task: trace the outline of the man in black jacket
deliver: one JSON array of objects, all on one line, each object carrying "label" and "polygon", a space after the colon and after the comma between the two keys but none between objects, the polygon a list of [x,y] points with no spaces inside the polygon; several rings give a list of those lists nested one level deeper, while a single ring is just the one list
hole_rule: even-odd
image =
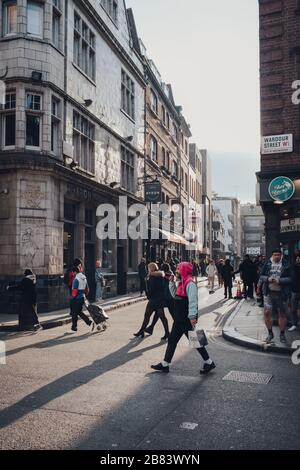
[{"label": "man in black jacket", "polygon": [[256,275],[256,268],[254,264],[251,260],[249,255],[246,255],[243,262],[240,264],[239,269],[234,273],[236,274],[240,273],[244,285],[245,293],[245,298],[250,297],[248,298],[253,299],[254,295],[254,286]]},{"label": "man in black jacket", "polygon": [[292,268],[291,273],[291,280],[292,278],[291,287],[292,295],[291,299],[292,315],[292,325],[289,329],[290,332],[295,331],[297,328],[298,323],[297,312],[298,308],[300,305],[300,255],[299,253],[296,257],[295,263]]},{"label": "man in black jacket", "polygon": [[146,262],[145,258],[142,258],[140,263],[138,267],[138,271],[140,282],[140,291],[141,297],[146,290],[146,282],[145,280],[147,276],[147,269]]}]

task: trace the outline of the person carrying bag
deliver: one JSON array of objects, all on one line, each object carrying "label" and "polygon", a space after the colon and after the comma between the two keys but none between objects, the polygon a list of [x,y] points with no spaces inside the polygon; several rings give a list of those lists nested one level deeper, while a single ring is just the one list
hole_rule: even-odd
[{"label": "person carrying bag", "polygon": [[[169,366],[172,361],[177,345],[183,335],[189,336],[189,332],[193,331],[197,324],[198,320],[198,289],[192,278],[193,268],[191,263],[183,262],[178,265],[177,272],[177,276],[178,282],[176,283],[173,277],[170,281],[170,291],[174,299],[174,324],[168,342],[166,353],[163,361],[156,365],[152,365],[151,368],[157,371],[169,373]],[[204,361],[204,367],[200,370],[200,374],[207,374],[216,367],[215,363],[211,360],[205,347],[196,348]]]}]

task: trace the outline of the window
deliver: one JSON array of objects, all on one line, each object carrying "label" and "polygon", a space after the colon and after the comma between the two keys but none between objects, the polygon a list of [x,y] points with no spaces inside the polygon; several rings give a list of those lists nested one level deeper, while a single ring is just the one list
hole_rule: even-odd
[{"label": "window", "polygon": [[121,89],[121,109],[129,116],[134,120],[135,118],[135,85],[133,81],[126,73],[123,69],[121,75],[121,82],[122,80]]},{"label": "window", "polygon": [[4,107],[6,112],[3,116],[2,120],[3,124],[3,148],[10,147],[14,147],[16,142],[16,93],[7,93],[5,99],[5,105]]},{"label": "window", "polygon": [[27,1],[27,33],[34,36],[43,38],[43,16],[44,8],[42,3],[35,2],[31,1]]},{"label": "window", "polygon": [[74,158],[81,168],[91,173],[94,173],[95,169],[95,126],[89,121],[81,115],[74,111],[73,116],[73,138],[74,154]]},{"label": "window", "polygon": [[166,155],[166,167],[169,171],[170,169],[170,152],[167,152]]},{"label": "window", "polygon": [[118,20],[118,1],[116,0],[101,0],[101,5],[113,21],[117,24]]},{"label": "window", "polygon": [[151,92],[151,107],[152,111],[154,111],[157,115],[158,113],[158,99],[156,95],[152,89]]},{"label": "window", "polygon": [[178,177],[178,164],[175,162],[173,162],[173,174],[177,179]]},{"label": "window", "polygon": [[164,147],[162,147],[162,164],[166,169],[166,152]]},{"label": "window", "polygon": [[169,130],[170,128],[170,116],[168,112],[167,114],[166,125]]},{"label": "window", "polygon": [[135,161],[134,154],[128,150],[124,147],[121,147],[121,186],[128,191],[133,193],[135,192],[134,181],[134,163]]},{"label": "window", "polygon": [[96,75],[95,71],[96,71],[95,63],[96,57],[95,49],[96,45],[95,35],[89,28],[85,22],[81,19],[79,15],[75,11],[74,18],[74,36],[73,59],[75,64],[90,78],[95,81]]},{"label": "window", "polygon": [[151,160],[152,160],[156,162],[158,158],[158,149],[157,140],[152,136],[151,135],[150,142]]},{"label": "window", "polygon": [[188,157],[188,143],[186,139],[185,141],[185,152]]},{"label": "window", "polygon": [[31,93],[27,93],[26,98],[26,146],[39,148],[41,145],[40,130],[41,132],[41,114],[40,112],[42,108],[41,102],[42,98],[41,95]]},{"label": "window", "polygon": [[166,110],[164,106],[162,106],[162,121],[165,126],[166,124]]},{"label": "window", "polygon": [[12,35],[17,33],[17,1],[6,1],[4,2],[3,3],[2,11],[3,25],[3,36],[5,36]]},{"label": "window", "polygon": [[52,97],[51,121],[51,151],[56,155],[58,155],[59,151],[59,137],[60,131],[61,109],[61,102],[56,97]]},{"label": "window", "polygon": [[62,15],[61,8],[61,0],[53,0],[52,24],[52,41],[55,46],[60,49],[61,49],[61,36],[60,38],[61,32],[61,19]]}]

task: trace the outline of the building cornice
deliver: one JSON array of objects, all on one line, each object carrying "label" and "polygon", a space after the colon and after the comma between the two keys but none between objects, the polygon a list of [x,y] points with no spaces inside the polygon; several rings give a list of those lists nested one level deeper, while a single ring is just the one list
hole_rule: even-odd
[{"label": "building cornice", "polygon": [[69,183],[80,185],[86,189],[91,191],[98,197],[112,198],[116,202],[119,196],[127,196],[130,202],[144,203],[143,199],[140,198],[120,189],[116,190],[87,176],[71,169],[63,164],[63,162],[52,156],[41,154],[35,154],[28,152],[10,152],[9,155],[4,152],[0,152],[0,174],[25,170],[34,172],[37,171],[43,172],[43,174],[49,173],[66,182]]}]

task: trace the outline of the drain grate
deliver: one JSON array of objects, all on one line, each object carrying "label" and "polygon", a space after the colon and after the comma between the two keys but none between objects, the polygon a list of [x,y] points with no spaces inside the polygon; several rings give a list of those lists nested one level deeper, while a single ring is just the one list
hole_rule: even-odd
[{"label": "drain grate", "polygon": [[223,380],[230,381],[234,381],[243,383],[247,383],[262,384],[267,385],[271,380],[273,376],[274,375],[251,372],[236,371],[232,371],[226,375],[223,379]]}]

